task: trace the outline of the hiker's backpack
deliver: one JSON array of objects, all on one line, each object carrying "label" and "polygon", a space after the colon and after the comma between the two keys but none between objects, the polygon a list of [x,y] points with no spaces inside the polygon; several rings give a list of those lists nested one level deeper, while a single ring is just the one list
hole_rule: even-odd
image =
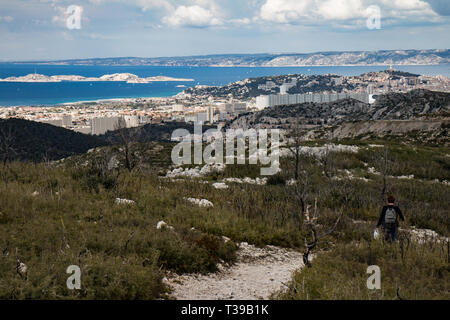
[{"label": "hiker's backpack", "polygon": [[392,207],[388,207],[385,213],[385,217],[384,221],[385,225],[391,225],[396,223],[397,219],[397,214],[396,210]]}]

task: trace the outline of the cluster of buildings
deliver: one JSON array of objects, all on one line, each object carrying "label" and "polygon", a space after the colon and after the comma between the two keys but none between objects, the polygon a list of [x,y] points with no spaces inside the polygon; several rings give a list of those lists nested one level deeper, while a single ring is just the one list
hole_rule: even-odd
[{"label": "cluster of buildings", "polygon": [[106,133],[107,131],[111,131],[116,130],[122,127],[130,128],[135,127],[146,124],[149,120],[145,117],[134,115],[123,115],[125,116],[111,117],[98,117],[91,119],[90,128],[88,126],[89,132],[83,132],[93,135],[100,135]]},{"label": "cluster of buildings", "polygon": [[[317,103],[331,102],[342,99],[351,98],[366,103],[374,103],[377,95],[385,94],[392,91],[397,92],[407,92],[414,89],[425,89],[435,91],[450,92],[450,79],[443,76],[419,76],[398,72],[396,73],[391,67],[390,72],[371,72],[358,76],[330,77],[330,81],[326,84],[329,88],[319,93],[289,94],[289,90],[293,87],[297,86],[298,78],[293,77],[283,84],[277,84],[273,81],[266,81],[266,83],[258,85],[258,89],[266,91],[267,93],[256,98],[256,109],[260,110],[269,107],[312,102]],[[316,80],[311,80],[305,87],[312,86],[320,83]],[[334,86],[343,86],[341,92],[334,91]]]},{"label": "cluster of buildings", "polygon": [[[243,113],[280,105],[290,105],[311,102],[318,103],[331,102],[342,99],[351,98],[367,103],[373,103],[377,95],[392,91],[403,92],[420,88],[436,91],[450,92],[450,79],[442,76],[393,76],[386,72],[373,72],[358,76],[331,76],[326,84],[320,83],[325,88],[322,92],[295,94],[289,94],[291,88],[296,87],[303,76],[286,77],[281,84],[269,79],[263,84],[258,84],[258,89],[265,91],[265,95],[254,98],[244,97],[236,99],[230,94],[226,97],[212,94],[206,95],[188,94],[167,98],[143,98],[68,104],[64,105],[43,107],[12,107],[0,108],[0,118],[14,117],[41,122],[63,127],[86,134],[99,135],[116,129],[120,126],[135,127],[151,123],[173,122],[171,121],[204,124],[215,124],[219,126]],[[239,91],[248,92],[249,80],[234,83]],[[303,87],[312,87],[319,84],[317,79],[313,79]],[[340,86],[341,92],[335,92],[336,86]]]},{"label": "cluster of buildings", "polygon": [[123,126],[128,128],[135,127],[146,124],[149,121],[146,117],[134,115],[126,115],[107,117],[94,117],[89,120],[86,124],[79,125],[73,120],[73,116],[70,114],[64,114],[61,118],[39,119],[38,118],[37,122],[47,123],[52,125],[74,130],[74,131],[86,134],[96,135],[100,135],[110,131],[116,130]]},{"label": "cluster of buildings", "polygon": [[100,135],[110,131],[116,130],[120,127],[135,127],[151,123],[169,122],[174,121],[200,124],[216,124],[232,119],[240,114],[247,112],[248,104],[244,102],[229,100],[217,100],[209,99],[200,101],[195,98],[184,99],[174,98],[141,98],[139,99],[132,99],[104,102],[69,104],[61,106],[35,107],[12,107],[0,108],[0,118],[15,117],[49,124],[62,127],[85,134]]},{"label": "cluster of buildings", "polygon": [[373,94],[364,93],[360,93],[318,93],[296,94],[280,94],[264,95],[256,97],[256,108],[260,110],[269,107],[284,105],[288,105],[311,102],[318,103],[331,102],[336,101],[341,99],[352,98],[360,101],[366,103],[371,103],[375,102]]}]

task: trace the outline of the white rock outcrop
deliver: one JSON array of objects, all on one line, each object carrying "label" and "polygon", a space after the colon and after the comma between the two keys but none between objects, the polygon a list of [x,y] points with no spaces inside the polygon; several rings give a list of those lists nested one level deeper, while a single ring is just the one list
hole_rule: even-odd
[{"label": "white rock outcrop", "polygon": [[199,206],[200,207],[206,207],[206,208],[210,207],[214,207],[213,203],[208,200],[204,199],[190,198],[183,198],[187,201],[191,203]]},{"label": "white rock outcrop", "polygon": [[166,177],[167,178],[177,178],[182,177],[193,178],[197,178],[205,176],[214,172],[221,172],[225,169],[225,165],[223,164],[207,164],[202,167],[203,168],[198,167],[192,168],[181,168],[181,167],[173,169],[172,171],[167,172]]},{"label": "white rock outcrop", "polygon": [[241,184],[246,183],[246,184],[263,185],[267,184],[267,178],[260,178],[258,177],[254,179],[247,177],[243,178],[226,178],[222,180],[225,182],[237,183]]},{"label": "white rock outcrop", "polygon": [[136,202],[132,200],[124,199],[116,198],[115,203],[121,205],[128,205],[135,204]]},{"label": "white rock outcrop", "polygon": [[[300,147],[300,153],[310,155],[319,158],[323,156],[328,152],[344,152],[357,153],[359,150],[359,146],[345,145],[326,144],[326,145],[319,147],[312,147],[304,146]],[[280,148],[280,155],[283,157],[292,157],[294,154],[290,149],[286,148]]]},{"label": "white rock outcrop", "polygon": [[223,189],[227,189],[229,188],[228,185],[222,182],[216,182],[218,183],[214,183],[212,186],[216,189],[222,190]]},{"label": "white rock outcrop", "polygon": [[159,221],[156,226],[157,229],[160,230],[165,229],[174,230],[174,227],[170,226],[164,221]]}]

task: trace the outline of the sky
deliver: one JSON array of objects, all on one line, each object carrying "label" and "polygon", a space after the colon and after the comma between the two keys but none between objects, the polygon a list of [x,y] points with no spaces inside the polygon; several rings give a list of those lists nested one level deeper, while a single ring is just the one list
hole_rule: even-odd
[{"label": "sky", "polygon": [[450,0],[0,0],[0,61],[117,57],[154,57],[241,53],[305,53],[323,51],[353,51],[424,49],[448,49],[450,41]]}]

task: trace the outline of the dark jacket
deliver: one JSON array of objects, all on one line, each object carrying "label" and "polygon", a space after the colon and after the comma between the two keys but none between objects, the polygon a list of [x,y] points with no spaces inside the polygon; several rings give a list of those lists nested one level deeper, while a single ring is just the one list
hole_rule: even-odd
[{"label": "dark jacket", "polygon": [[385,215],[386,212],[389,207],[391,208],[393,207],[397,214],[396,226],[398,227],[398,216],[403,222],[404,220],[404,218],[402,213],[399,207],[394,205],[387,205],[383,207],[380,217],[378,221],[377,226],[378,227],[384,223]]}]

